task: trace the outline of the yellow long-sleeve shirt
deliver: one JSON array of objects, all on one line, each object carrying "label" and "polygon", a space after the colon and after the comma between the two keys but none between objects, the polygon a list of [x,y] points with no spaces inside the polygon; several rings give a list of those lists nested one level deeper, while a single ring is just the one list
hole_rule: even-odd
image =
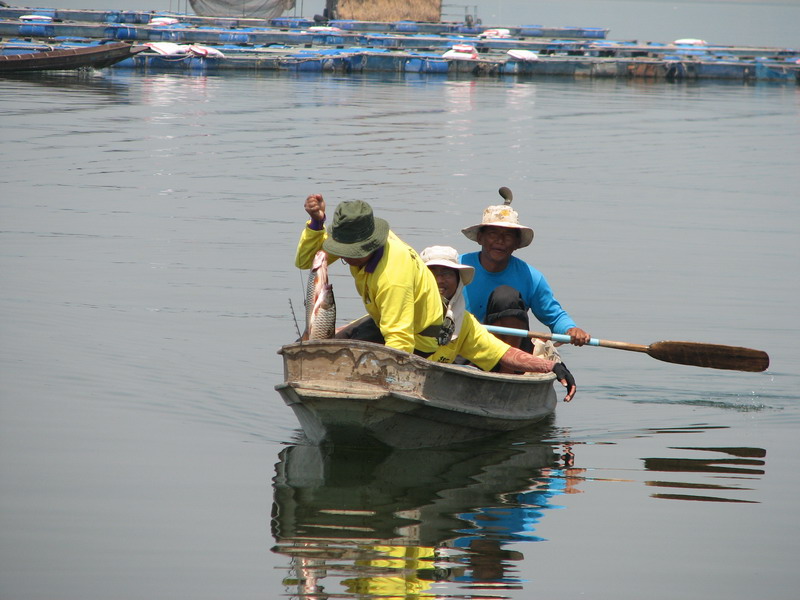
[{"label": "yellow long-sleeve shirt", "polygon": [[465,312],[460,330],[457,338],[440,347],[428,358],[433,361],[445,363],[452,363],[459,354],[485,371],[492,370],[508,350],[510,346],[493,335],[481,325],[471,313]]},{"label": "yellow long-sleeve shirt", "polygon": [[[350,266],[357,290],[363,301],[367,312],[378,325],[387,346],[410,353],[417,349],[424,352],[432,352],[439,348],[435,338],[418,335],[431,325],[441,325],[443,316],[442,302],[434,276],[424,264],[415,251],[390,231],[382,257],[371,273],[366,268]],[[314,255],[320,250],[328,234],[326,230],[312,230],[308,226],[303,229],[297,249],[295,263],[298,268],[311,269]],[[338,257],[329,256],[329,262],[335,261]]]}]

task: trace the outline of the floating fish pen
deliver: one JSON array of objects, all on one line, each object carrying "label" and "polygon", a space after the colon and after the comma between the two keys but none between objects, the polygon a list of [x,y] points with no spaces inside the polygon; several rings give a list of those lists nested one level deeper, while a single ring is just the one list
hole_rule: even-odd
[{"label": "floating fish pen", "polygon": [[[154,12],[0,8],[1,52],[40,51],[45,47],[76,47],[123,39],[149,48],[113,68],[199,72],[249,71],[290,71],[352,73],[389,72],[472,77],[489,76],[601,78],[633,78],[660,81],[690,81],[711,80],[800,82],[800,53],[792,49],[714,46],[699,40],[678,40],[669,44],[607,41],[607,28],[558,28],[537,26],[489,27],[474,23],[451,23],[436,21],[375,21],[352,19],[311,20],[291,17],[257,18],[215,17]],[[334,7],[340,15],[359,16],[356,11],[345,12],[343,8],[357,6],[341,0]]]},{"label": "floating fish pen", "polygon": [[[406,14],[387,7],[380,12],[372,11],[339,10],[337,18],[311,19],[299,17],[285,17],[259,18],[191,15],[165,12],[74,9],[35,9],[15,7],[0,7],[0,21],[4,22],[3,35],[9,35],[8,28],[26,24],[25,30],[47,31],[65,35],[60,25],[81,24],[85,29],[87,25],[115,25],[150,26],[173,29],[206,28],[239,29],[283,29],[304,30],[322,25],[345,32],[449,35],[478,35],[498,28],[472,22],[443,22],[438,20],[440,4],[435,2],[436,12],[427,12],[428,16],[437,15],[435,20],[399,18],[388,18],[394,14]],[[606,37],[608,29],[596,27],[546,27],[539,24],[501,28],[510,35],[522,37],[553,37],[601,39]],[[383,15],[383,19],[368,19],[356,16],[374,13]],[[338,4],[347,8],[354,0],[339,0]],[[359,3],[370,6],[375,5],[375,0]],[[391,3],[391,5],[407,6],[411,3]]]}]

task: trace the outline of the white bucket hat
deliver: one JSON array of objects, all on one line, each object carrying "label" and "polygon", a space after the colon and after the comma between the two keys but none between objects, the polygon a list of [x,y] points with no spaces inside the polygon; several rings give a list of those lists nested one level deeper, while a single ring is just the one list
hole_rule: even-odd
[{"label": "white bucket hat", "polygon": [[463,285],[467,285],[473,280],[475,269],[471,266],[458,263],[458,253],[454,248],[447,246],[431,246],[426,248],[420,253],[420,257],[427,266],[442,266],[455,269],[459,272]]},{"label": "white bucket hat", "polygon": [[483,211],[482,223],[462,229],[462,233],[469,239],[476,242],[478,233],[483,226],[494,226],[520,230],[520,248],[530,245],[534,236],[534,232],[532,228],[520,225],[518,213],[510,207],[512,197],[509,188],[500,188],[500,193],[506,200],[505,204],[489,206]]}]

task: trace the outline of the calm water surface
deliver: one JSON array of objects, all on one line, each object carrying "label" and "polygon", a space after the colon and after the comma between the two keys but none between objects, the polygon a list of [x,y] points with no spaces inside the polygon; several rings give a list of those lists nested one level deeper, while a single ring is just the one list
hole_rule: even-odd
[{"label": "calm water surface", "polygon": [[[112,72],[0,80],[0,271],[3,283],[0,293],[0,598],[376,598],[791,598],[797,587],[796,497],[800,492],[797,322],[800,211],[797,194],[798,88],[784,85],[679,85],[551,80],[466,80],[408,77],[191,77]],[[472,250],[460,228],[476,223],[502,184],[512,188],[522,220],[536,229],[535,242],[519,254],[541,268],[576,321],[596,337],[641,343],[669,338],[755,347],[770,352],[772,367],[762,374],[707,370],[658,362],[649,356],[600,348],[564,348],[562,354],[578,380],[578,396],[539,428],[469,448],[380,454],[322,450],[303,443],[294,416],[272,388],[283,378],[278,348],[296,336],[289,300],[299,312],[305,275],[291,266],[307,193],[322,192],[332,206],[345,199],[365,199],[415,248],[441,243]],[[340,322],[362,314],[348,274],[333,267]]]}]

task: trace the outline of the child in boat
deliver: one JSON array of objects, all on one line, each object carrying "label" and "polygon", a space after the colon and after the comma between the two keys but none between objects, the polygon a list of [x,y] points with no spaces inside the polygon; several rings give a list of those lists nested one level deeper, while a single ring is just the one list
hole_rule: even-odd
[{"label": "child in boat", "polygon": [[446,320],[452,322],[452,335],[449,342],[439,347],[427,358],[436,362],[453,363],[459,354],[485,371],[495,370],[499,365],[504,372],[554,372],[559,380],[568,390],[564,401],[569,401],[575,396],[576,388],[573,376],[556,355],[554,360],[538,357],[513,347],[488,332],[466,308],[462,292],[474,275],[474,267],[458,263],[458,253],[454,248],[443,246],[431,246],[422,251],[420,256],[434,275],[441,294],[447,303]]}]

